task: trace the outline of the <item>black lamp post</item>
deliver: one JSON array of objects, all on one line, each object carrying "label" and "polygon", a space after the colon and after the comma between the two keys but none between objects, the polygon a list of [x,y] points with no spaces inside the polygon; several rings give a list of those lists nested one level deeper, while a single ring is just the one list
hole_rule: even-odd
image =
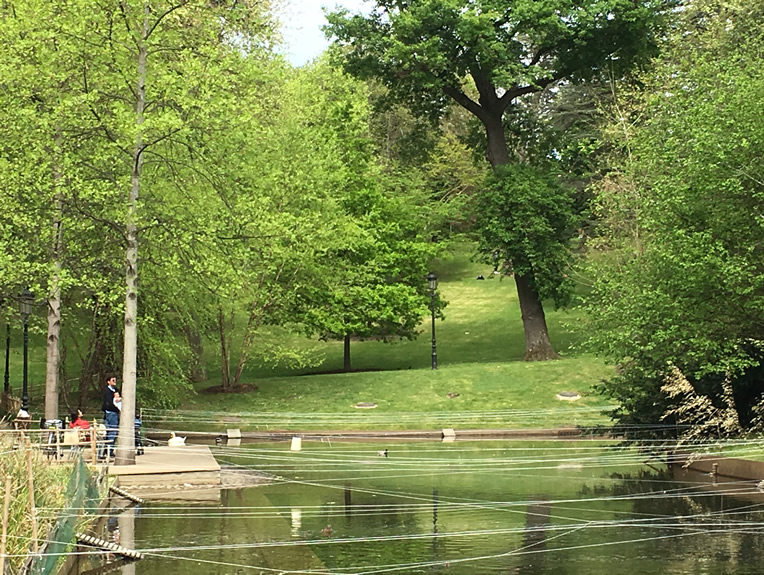
[{"label": "black lamp post", "polygon": [[432,333],[432,369],[437,370],[436,336],[435,333],[435,292],[437,288],[438,282],[437,276],[432,272],[427,275],[428,286],[430,290],[431,300]]},{"label": "black lamp post", "polygon": [[5,395],[10,395],[9,368],[10,341],[10,322],[6,320],[6,340],[5,359],[4,382],[4,387],[3,387]]},{"label": "black lamp post", "polygon": [[20,307],[20,311],[23,317],[23,363],[22,396],[22,404],[21,408],[24,412],[29,413],[28,375],[28,318],[32,311],[32,306],[34,297],[31,291],[27,288],[19,295]]},{"label": "black lamp post", "polygon": [[[3,392],[6,396],[10,396],[9,368],[10,342],[10,323],[6,317],[6,335],[5,358],[5,364],[3,388]],[[0,298],[0,310],[4,306],[6,302],[5,298]]]}]

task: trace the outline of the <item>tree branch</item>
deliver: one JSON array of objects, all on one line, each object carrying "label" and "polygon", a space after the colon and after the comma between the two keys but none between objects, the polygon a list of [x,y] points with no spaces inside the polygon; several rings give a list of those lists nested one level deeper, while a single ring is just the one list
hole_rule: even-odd
[{"label": "tree branch", "polygon": [[443,86],[443,92],[482,121],[488,120],[488,115],[485,109],[476,102],[470,98],[460,90],[449,86]]},{"label": "tree branch", "polygon": [[144,40],[148,40],[151,35],[164,18],[176,10],[181,8],[187,4],[188,2],[184,0],[178,4],[170,7],[163,13],[159,16],[155,22],[149,29],[145,36]]},{"label": "tree branch", "polygon": [[556,82],[568,75],[568,71],[561,71],[551,77],[541,79],[525,86],[514,86],[506,91],[499,100],[502,113],[514,99],[527,94],[541,91],[551,84]]}]

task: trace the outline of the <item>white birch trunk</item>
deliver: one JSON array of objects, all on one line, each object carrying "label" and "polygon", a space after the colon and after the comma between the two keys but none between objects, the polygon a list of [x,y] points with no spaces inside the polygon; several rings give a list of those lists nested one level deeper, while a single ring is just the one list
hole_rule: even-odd
[{"label": "white birch trunk", "polygon": [[[48,299],[48,310],[47,317],[48,323],[47,342],[45,401],[44,415],[46,419],[57,419],[59,415],[60,334],[61,326],[60,276],[62,267],[61,260],[62,234],[62,214],[63,206],[61,190],[62,176],[57,163],[55,163],[53,177],[56,191],[54,213],[52,225],[53,231],[51,250],[52,269]],[[54,162],[59,161],[55,155]]]},{"label": "white birch trunk", "polygon": [[136,134],[132,157],[131,185],[126,226],[127,245],[126,250],[126,300],[124,324],[124,339],[122,392],[123,400],[115,458],[115,465],[135,465],[134,423],[135,417],[137,378],[137,317],[138,283],[138,229],[136,221],[137,203],[140,191],[144,144],[142,128],[146,104],[145,89],[147,63],[150,7],[147,1],[144,6],[144,16],[138,44],[138,77],[136,95]]},{"label": "white birch trunk", "polygon": [[[48,311],[47,318],[48,322],[45,399],[45,419],[58,419],[59,403],[60,344],[61,317],[60,284],[61,263],[57,256],[53,263],[50,291],[48,297]],[[57,242],[60,241],[60,222],[57,223]]]}]

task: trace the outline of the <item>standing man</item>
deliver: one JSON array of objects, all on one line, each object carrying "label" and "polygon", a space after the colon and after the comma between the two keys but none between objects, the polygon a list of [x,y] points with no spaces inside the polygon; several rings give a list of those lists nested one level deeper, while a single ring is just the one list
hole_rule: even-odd
[{"label": "standing man", "polygon": [[107,385],[104,391],[102,410],[104,411],[104,420],[106,428],[106,437],[108,452],[108,457],[114,457],[114,449],[117,438],[119,426],[119,411],[114,402],[114,396],[117,391],[116,384],[117,380],[115,376],[110,376],[107,380]]}]

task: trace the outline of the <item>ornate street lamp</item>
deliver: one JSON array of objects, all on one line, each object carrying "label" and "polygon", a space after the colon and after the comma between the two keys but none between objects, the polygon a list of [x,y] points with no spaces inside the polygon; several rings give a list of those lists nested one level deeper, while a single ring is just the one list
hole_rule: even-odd
[{"label": "ornate street lamp", "polygon": [[437,276],[432,272],[430,272],[427,277],[428,286],[430,290],[431,300],[432,333],[432,369],[437,370],[436,336],[435,333],[435,293],[437,288],[438,282]]},{"label": "ornate street lamp", "polygon": [[9,368],[10,342],[10,322],[6,320],[6,341],[5,358],[4,381],[4,387],[3,387],[5,395],[10,395]]},{"label": "ornate street lamp", "polygon": [[[6,317],[6,336],[4,376],[3,391],[6,396],[10,396],[9,368],[10,342],[10,323]],[[5,303],[5,299],[0,297],[0,309]]]},{"label": "ornate street lamp", "polygon": [[32,312],[32,308],[34,297],[31,291],[27,287],[19,296],[20,310],[23,317],[23,368],[22,391],[22,404],[21,408],[25,413],[29,414],[28,374],[28,320],[29,316]]}]

